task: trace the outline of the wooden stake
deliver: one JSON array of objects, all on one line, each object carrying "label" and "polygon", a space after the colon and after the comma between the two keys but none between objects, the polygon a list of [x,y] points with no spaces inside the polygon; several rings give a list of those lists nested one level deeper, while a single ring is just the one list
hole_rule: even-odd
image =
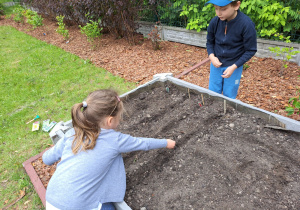
[{"label": "wooden stake", "polygon": [[226,114],[226,100],[224,100],[224,114]]}]

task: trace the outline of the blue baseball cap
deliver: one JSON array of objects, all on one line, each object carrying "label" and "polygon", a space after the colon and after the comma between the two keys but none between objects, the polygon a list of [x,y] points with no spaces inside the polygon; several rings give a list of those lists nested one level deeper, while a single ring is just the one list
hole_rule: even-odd
[{"label": "blue baseball cap", "polygon": [[211,0],[207,2],[206,1],[205,5],[210,4],[210,3],[215,5],[218,6],[222,7],[227,5],[236,0]]}]

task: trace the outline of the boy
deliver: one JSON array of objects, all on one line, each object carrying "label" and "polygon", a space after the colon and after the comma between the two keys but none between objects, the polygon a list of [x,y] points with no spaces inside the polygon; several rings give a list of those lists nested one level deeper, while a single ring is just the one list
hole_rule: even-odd
[{"label": "boy", "polygon": [[217,16],[211,20],[207,30],[207,51],[211,62],[210,69],[209,89],[213,91],[224,95],[230,98],[235,99],[237,95],[243,68],[243,64],[252,58],[257,50],[257,40],[255,26],[251,19],[239,10],[240,5],[240,1],[222,0],[210,0],[205,5],[210,3],[214,5]]}]

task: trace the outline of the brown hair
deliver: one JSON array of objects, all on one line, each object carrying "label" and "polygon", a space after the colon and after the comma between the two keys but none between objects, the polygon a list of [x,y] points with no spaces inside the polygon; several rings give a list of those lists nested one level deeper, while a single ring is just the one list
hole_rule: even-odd
[{"label": "brown hair", "polygon": [[[237,5],[238,3],[238,1],[233,1],[229,4],[231,4],[232,7],[233,5],[233,7]],[[240,0],[239,0],[240,2],[242,1]]]},{"label": "brown hair", "polygon": [[83,103],[79,103],[74,105],[71,112],[72,116],[72,121],[75,132],[74,139],[72,143],[72,150],[74,154],[78,153],[81,149],[84,151],[95,148],[96,142],[101,130],[100,125],[103,121],[105,117],[111,116],[115,117],[119,114],[122,115],[123,111],[123,104],[118,95],[116,91],[109,89],[100,89],[102,90],[97,90],[89,94],[86,100],[87,105],[85,108]]}]

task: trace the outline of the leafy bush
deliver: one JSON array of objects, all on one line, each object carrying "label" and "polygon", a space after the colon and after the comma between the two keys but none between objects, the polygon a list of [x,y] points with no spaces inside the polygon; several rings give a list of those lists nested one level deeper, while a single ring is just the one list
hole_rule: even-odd
[{"label": "leafy bush", "polygon": [[154,22],[159,21],[170,26],[173,26],[186,27],[187,23],[187,18],[184,16],[180,16],[180,14],[182,10],[182,4],[183,3],[179,2],[175,4],[173,1],[167,0],[163,0],[165,1],[159,1],[158,5],[157,6],[157,17],[155,21],[152,22]]},{"label": "leafy bush", "polygon": [[[214,7],[210,4],[204,7],[204,5],[208,0],[124,0],[120,1],[114,0],[24,0],[21,1],[36,8],[42,13],[54,18],[59,15],[65,16],[65,21],[72,20],[79,24],[84,24],[88,22],[84,14],[90,14],[93,21],[102,20],[101,24],[117,37],[126,37],[129,41],[133,41],[133,34],[138,26],[135,21],[142,19],[149,19],[161,22],[168,25],[174,25],[177,21],[179,26],[184,26],[188,29],[198,30],[196,31],[206,30],[210,21],[215,15]],[[262,29],[270,30],[274,28],[278,32],[283,33],[287,36],[291,36],[291,40],[298,40],[300,43],[300,7],[299,0],[291,0],[287,1],[275,0],[253,0],[249,1],[242,1],[240,9],[254,21],[259,35]]]},{"label": "leafy bush", "polygon": [[183,6],[183,10],[180,15],[181,16],[186,16],[188,19],[187,29],[193,30],[193,29],[198,31],[198,32],[204,29],[207,29],[208,26],[210,21],[215,15],[214,7],[211,4],[205,7],[203,1],[202,4],[197,4],[187,5]]},{"label": "leafy bush", "polygon": [[284,48],[276,47],[269,47],[270,51],[277,54],[275,55],[279,57],[283,62],[280,72],[280,76],[283,76],[284,72],[285,71],[283,70],[288,68],[288,63],[289,61],[292,57],[292,55],[296,55],[296,54],[300,53],[300,51],[295,51],[293,47],[282,47]]},{"label": "leafy bush", "polygon": [[97,21],[89,20],[89,22],[84,26],[82,27],[80,24],[79,26],[81,30],[81,33],[85,34],[87,38],[88,41],[92,44],[92,48],[95,49],[96,45],[95,44],[95,39],[102,36],[101,32],[103,28],[100,28],[99,25],[101,21],[100,19]]},{"label": "leafy bush", "polygon": [[[274,53],[276,53],[276,57],[277,56],[281,59],[283,63],[280,70],[280,76],[283,76],[284,72],[284,69],[288,68],[288,63],[292,56],[297,54],[300,53],[300,51],[296,50],[295,51],[293,47],[281,47],[283,48],[277,47],[269,47],[269,50]],[[261,34],[262,36],[275,37],[287,43],[290,43],[290,36],[285,37],[284,35],[277,32],[276,31],[275,29],[269,30],[262,29]]]},{"label": "leafy bush", "polygon": [[298,34],[300,40],[300,32],[299,34],[300,26],[300,15],[299,11],[300,9],[300,5],[298,0],[292,0],[286,1],[272,0],[264,1],[256,0],[251,1],[243,1],[241,5],[241,9],[255,22],[258,33],[262,30],[270,30],[274,29],[279,32],[287,35],[293,35]]},{"label": "leafy bush", "polygon": [[55,0],[23,0],[24,3],[32,6],[37,9],[44,14],[48,14],[49,16],[54,18],[59,15],[63,15],[66,19],[70,19],[74,20],[78,24],[84,24],[88,22],[87,17],[86,19],[85,14],[89,14],[93,21],[98,21],[96,20],[101,19],[101,27],[105,27],[113,34],[117,37],[126,37],[129,41],[133,41],[133,35],[138,25],[134,22],[138,19],[138,12],[142,9],[143,1],[137,0],[124,0],[120,1],[110,0]]},{"label": "leafy bush", "polygon": [[284,27],[286,23],[287,15],[290,10],[290,7],[286,7],[281,3],[274,0],[266,1],[252,0],[254,1],[244,1],[241,5],[241,9],[245,11],[246,14],[256,23],[256,27],[258,31],[265,29],[269,30],[274,28],[276,31],[280,31],[281,27]]},{"label": "leafy bush", "polygon": [[70,17],[67,15],[71,14],[72,10],[70,7],[68,9],[69,2],[68,4],[68,0],[21,0],[21,3],[26,4],[24,5],[30,6],[37,9],[41,14],[47,15],[53,18],[56,18],[57,15],[63,15],[66,17]]},{"label": "leafy bush", "polygon": [[29,19],[37,13],[35,12],[30,9],[26,9],[25,11],[24,9],[24,16],[28,19]]},{"label": "leafy bush", "polygon": [[286,107],[285,111],[289,113],[287,114],[288,116],[293,114],[297,114],[300,115],[300,87],[297,92],[298,92],[298,96],[290,98],[289,101],[290,105],[287,107]]},{"label": "leafy bush", "polygon": [[58,28],[56,30],[57,33],[63,36],[65,40],[69,38],[69,29],[68,31],[65,27],[64,21],[63,23],[64,17],[65,16],[57,16],[56,18],[58,22],[57,21],[58,25]]},{"label": "leafy bush", "polygon": [[0,3],[0,15],[4,15],[4,7],[2,3]]},{"label": "leafy bush", "polygon": [[[255,24],[259,35],[261,30],[265,29],[270,30],[274,28],[277,32],[283,33],[287,36],[291,36],[291,39],[300,41],[300,7],[299,0],[291,0],[287,1],[275,0],[268,0],[264,1],[258,0],[252,0],[250,1],[241,1],[241,5],[240,10],[250,17]],[[204,6],[207,0],[161,0],[157,2],[156,13],[161,16],[157,17],[159,21],[168,20],[173,20],[179,15],[185,23],[186,28],[191,30],[191,29],[199,31],[207,29],[207,27],[210,21],[215,15],[214,9],[211,4]],[[169,23],[164,21],[165,25]]]},{"label": "leafy bush", "polygon": [[25,14],[24,13],[25,11],[23,7],[19,6],[17,7],[13,10],[13,14],[14,14],[13,20],[17,22],[24,23],[24,18]]},{"label": "leafy bush", "polygon": [[43,25],[42,20],[43,22],[43,18],[39,15],[34,15],[36,16],[33,16],[29,19],[27,19],[27,23],[31,24],[33,27],[33,29],[38,28],[36,27],[41,26]]},{"label": "leafy bush", "polygon": [[27,9],[25,13],[25,17],[27,18],[26,22],[33,26],[33,29],[37,28],[38,26],[42,26],[43,24],[43,19],[40,14],[39,16],[38,13],[29,9]]}]

